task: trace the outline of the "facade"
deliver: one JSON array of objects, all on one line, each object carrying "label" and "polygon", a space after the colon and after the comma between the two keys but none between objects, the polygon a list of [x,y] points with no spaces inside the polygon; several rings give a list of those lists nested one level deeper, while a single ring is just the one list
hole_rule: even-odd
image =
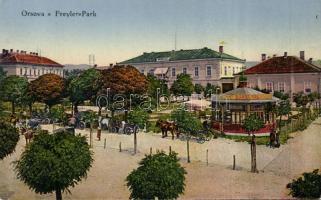
[{"label": "facade", "polygon": [[7,73],[7,75],[15,75],[25,77],[30,81],[34,80],[40,76],[45,74],[52,73],[59,75],[63,77],[64,75],[64,66],[52,60],[45,57],[42,57],[37,54],[32,52],[28,53],[25,51],[20,51],[18,50],[14,52],[12,48],[9,52],[9,50],[3,49],[0,55],[0,65]]},{"label": "facade", "polygon": [[[265,54],[262,54],[262,62],[244,71],[244,75],[247,77],[248,87],[254,88],[257,87],[262,90],[265,89],[271,92],[277,91],[287,93],[292,97],[294,93],[303,92],[305,93],[318,92],[320,93],[321,75],[321,68],[313,64],[311,57],[308,61],[304,59],[304,51],[300,51],[300,57],[291,56],[287,56],[287,53],[285,51],[284,56],[275,56],[269,59],[265,59]],[[236,75],[235,82],[238,82],[238,78],[242,75],[240,73]]]},{"label": "facade", "polygon": [[212,106],[213,110],[212,117],[212,127],[216,130],[223,132],[228,135],[245,135],[249,133],[243,128],[243,124],[246,117],[252,114],[257,116],[262,119],[264,123],[264,127],[259,130],[254,132],[255,135],[260,136],[264,136],[269,135],[272,130],[276,127],[276,115],[272,111],[268,112],[272,109],[266,109],[267,106],[275,105],[280,99],[276,98],[271,94],[266,94],[253,89],[244,87],[240,87],[226,93],[218,95],[212,95]]},{"label": "facade", "polygon": [[246,61],[230,55],[223,52],[223,46],[220,46],[218,52],[206,47],[199,49],[184,50],[160,52],[143,53],[143,54],[137,57],[124,61],[118,64],[126,64],[134,66],[142,73],[146,75],[151,74],[156,76],[161,79],[167,79],[169,87],[176,79],[178,74],[185,73],[191,75],[194,84],[200,84],[204,86],[208,83],[221,86],[225,92],[232,89],[235,87],[233,79],[235,74],[242,71],[245,62]]}]

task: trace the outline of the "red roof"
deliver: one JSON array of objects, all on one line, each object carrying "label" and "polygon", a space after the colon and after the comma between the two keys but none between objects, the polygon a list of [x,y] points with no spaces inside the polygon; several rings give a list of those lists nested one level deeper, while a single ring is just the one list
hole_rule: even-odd
[{"label": "red roof", "polygon": [[278,57],[274,57],[260,63],[244,71],[244,75],[251,74],[269,74],[290,73],[302,73],[317,72],[321,72],[321,68],[318,67],[306,61],[294,56],[290,56],[284,57],[285,56],[282,56]]},{"label": "red roof", "polygon": [[0,54],[0,64],[25,64],[38,65],[42,65],[52,67],[62,67],[64,66],[48,58],[36,55],[24,53],[8,53],[6,54]]}]

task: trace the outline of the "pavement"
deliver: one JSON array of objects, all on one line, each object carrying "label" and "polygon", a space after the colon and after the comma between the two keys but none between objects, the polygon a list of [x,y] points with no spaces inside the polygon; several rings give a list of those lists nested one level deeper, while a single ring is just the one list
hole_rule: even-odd
[{"label": "pavement", "polygon": [[[231,140],[219,138],[200,144],[195,141],[190,142],[191,163],[187,163],[186,156],[186,142],[176,139],[172,141],[170,137],[163,139],[160,134],[142,133],[137,134],[138,148],[138,153],[133,155],[133,135],[112,134],[103,132],[101,141],[94,140],[94,163],[88,174],[87,178],[70,190],[72,194],[64,193],[63,199],[129,199],[129,193],[125,181],[127,175],[138,166],[138,162],[152,149],[153,153],[157,150],[169,151],[169,147],[178,153],[182,164],[187,171],[186,180],[186,189],[184,194],[179,197],[183,199],[232,199],[251,198],[260,199],[267,198],[280,199],[289,198],[286,184],[304,172],[311,171],[316,168],[321,168],[321,118],[317,118],[305,131],[294,133],[294,138],[290,139],[287,144],[275,149],[264,146],[257,146],[257,162],[259,174],[250,173],[250,144],[243,142],[235,142]],[[25,146],[25,138],[21,137],[15,152],[0,162],[0,199],[55,199],[54,194],[39,195],[30,190],[23,183],[16,179],[11,162],[18,159]],[[77,130],[76,132],[89,137],[89,130]],[[236,170],[232,170],[233,155],[236,156]],[[42,127],[51,130],[52,125]],[[122,152],[119,152],[119,145],[121,141]],[[205,156],[208,149],[208,164]],[[103,147],[106,138],[106,148]]]}]

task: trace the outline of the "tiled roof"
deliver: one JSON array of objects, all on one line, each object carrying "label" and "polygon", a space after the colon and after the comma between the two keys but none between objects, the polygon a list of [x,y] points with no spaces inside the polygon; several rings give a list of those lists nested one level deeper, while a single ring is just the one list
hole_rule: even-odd
[{"label": "tiled roof", "polygon": [[244,62],[245,60],[235,57],[225,53],[221,53],[213,50],[206,47],[200,49],[183,50],[173,51],[158,52],[144,53],[137,57],[122,62],[119,64],[140,63],[150,62],[165,61],[172,61],[187,60],[200,59],[219,58],[233,60]]},{"label": "tiled roof", "polygon": [[[260,63],[250,68],[245,70],[244,73],[245,75],[252,74],[270,74],[289,73],[302,73],[317,72],[321,72],[320,68],[306,61],[294,56],[290,56],[284,57],[285,56],[281,56],[279,57],[274,57]],[[243,72],[239,73],[240,74]]]},{"label": "tiled roof", "polygon": [[30,54],[24,53],[8,53],[6,54],[0,54],[0,64],[22,64],[41,65],[55,67],[62,67],[64,66],[48,58]]}]

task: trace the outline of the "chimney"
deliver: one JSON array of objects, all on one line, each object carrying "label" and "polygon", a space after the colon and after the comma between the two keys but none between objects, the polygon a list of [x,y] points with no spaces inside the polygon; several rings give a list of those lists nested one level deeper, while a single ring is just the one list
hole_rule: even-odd
[{"label": "chimney", "polygon": [[19,53],[19,50],[16,50],[17,53]]},{"label": "chimney", "polygon": [[13,53],[13,49],[10,49],[10,53]]},{"label": "chimney", "polygon": [[284,58],[287,58],[287,52],[284,52]]},{"label": "chimney", "polygon": [[111,63],[110,62],[109,67],[113,67],[113,63]]},{"label": "chimney", "polygon": [[273,58],[277,56],[277,54],[273,54]]},{"label": "chimney", "polygon": [[36,56],[38,56],[38,53],[35,53]]},{"label": "chimney", "polygon": [[312,64],[313,58],[309,58],[308,63]]},{"label": "chimney", "polygon": [[305,54],[304,56],[305,52],[304,51],[300,51],[300,59],[305,60]]},{"label": "chimney", "polygon": [[222,53],[223,53],[223,46],[219,46],[219,52]]},{"label": "chimney", "polygon": [[6,53],[6,49],[2,49],[2,54],[5,54]]},{"label": "chimney", "polygon": [[266,59],[266,54],[262,53],[264,54],[261,54],[261,61],[265,61]]}]

